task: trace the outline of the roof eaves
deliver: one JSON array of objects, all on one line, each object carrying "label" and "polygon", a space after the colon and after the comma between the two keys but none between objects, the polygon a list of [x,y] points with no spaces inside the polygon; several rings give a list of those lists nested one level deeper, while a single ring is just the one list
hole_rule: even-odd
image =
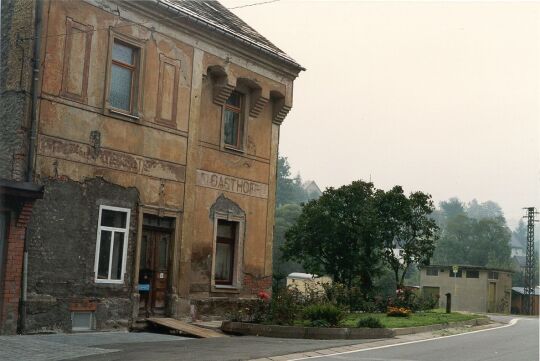
[{"label": "roof eaves", "polygon": [[248,46],[266,54],[277,60],[283,62],[299,71],[303,71],[307,70],[286,54],[277,52],[266,45],[256,42],[241,34],[232,31],[192,11],[178,6],[178,5],[167,0],[157,0],[158,5],[176,13],[181,13],[194,22],[207,28],[220,33],[228,37],[241,42]]},{"label": "roof eaves", "polygon": [[[476,266],[472,265],[458,264],[454,264],[459,267],[457,268],[464,269],[471,269],[490,271],[497,271],[513,273],[515,272],[514,270],[496,267]],[[431,265],[423,265],[425,266],[420,265],[419,268],[447,268],[452,269],[453,265],[441,265],[433,264]]]}]

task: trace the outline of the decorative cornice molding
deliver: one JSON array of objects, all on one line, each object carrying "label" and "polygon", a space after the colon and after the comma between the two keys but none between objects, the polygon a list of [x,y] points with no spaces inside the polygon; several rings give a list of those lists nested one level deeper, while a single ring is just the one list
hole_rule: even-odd
[{"label": "decorative cornice molding", "polygon": [[227,84],[215,84],[214,86],[213,93],[214,97],[213,98],[214,103],[220,106],[223,106],[235,88],[235,85],[229,84],[225,83]]},{"label": "decorative cornice molding", "polygon": [[276,124],[281,125],[283,121],[291,109],[293,107],[286,105],[285,104],[283,100],[282,101],[278,101],[274,103],[274,113],[272,121]]},{"label": "decorative cornice molding", "polygon": [[262,110],[269,100],[269,98],[263,97],[260,93],[260,91],[258,96],[253,92],[252,91],[251,106],[249,114],[250,116],[255,118],[259,116]]}]

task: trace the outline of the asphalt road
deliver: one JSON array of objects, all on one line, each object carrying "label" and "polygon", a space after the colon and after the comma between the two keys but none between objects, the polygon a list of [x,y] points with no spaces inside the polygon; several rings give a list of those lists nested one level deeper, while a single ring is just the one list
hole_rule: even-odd
[{"label": "asphalt road", "polygon": [[485,360],[494,361],[539,361],[539,318],[519,318],[516,324],[506,327],[446,337],[375,349],[370,349],[321,357],[309,358],[318,361],[350,360],[395,361],[481,361]]},{"label": "asphalt road", "polygon": [[247,360],[306,351],[312,351],[321,349],[369,342],[374,340],[313,340],[272,338],[251,336],[244,336],[240,337],[228,337],[159,342],[101,345],[100,348],[113,350],[117,352],[98,354],[72,359],[79,361],[228,361]]}]

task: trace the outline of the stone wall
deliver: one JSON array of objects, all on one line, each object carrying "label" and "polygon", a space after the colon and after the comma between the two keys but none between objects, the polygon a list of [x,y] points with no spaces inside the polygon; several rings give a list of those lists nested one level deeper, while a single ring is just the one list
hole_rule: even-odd
[{"label": "stone wall", "polygon": [[33,49],[34,21],[34,0],[3,0],[1,4],[1,29],[0,72],[0,178],[19,180],[23,180],[25,176],[27,151],[27,130],[29,122],[30,111]]},{"label": "stone wall", "polygon": [[[28,297],[25,332],[40,331],[44,329],[71,331],[71,310],[80,308],[81,303],[91,305],[89,309],[95,308],[96,330],[128,327],[132,311],[131,295],[132,291],[133,256],[135,247],[138,192],[135,188],[126,188],[106,182],[99,177],[79,183],[69,180],[49,179],[44,182],[45,190],[43,199],[36,202],[29,230],[28,247],[29,257]],[[99,210],[100,205],[131,208],[131,215],[126,268],[123,284],[95,284],[94,279],[94,268]]]}]

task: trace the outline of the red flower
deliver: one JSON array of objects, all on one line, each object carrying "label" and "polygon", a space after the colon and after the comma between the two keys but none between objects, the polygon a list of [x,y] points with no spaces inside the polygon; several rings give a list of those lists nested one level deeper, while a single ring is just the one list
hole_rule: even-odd
[{"label": "red flower", "polygon": [[258,296],[259,299],[264,300],[268,300],[270,297],[268,293],[264,291],[259,291]]}]

